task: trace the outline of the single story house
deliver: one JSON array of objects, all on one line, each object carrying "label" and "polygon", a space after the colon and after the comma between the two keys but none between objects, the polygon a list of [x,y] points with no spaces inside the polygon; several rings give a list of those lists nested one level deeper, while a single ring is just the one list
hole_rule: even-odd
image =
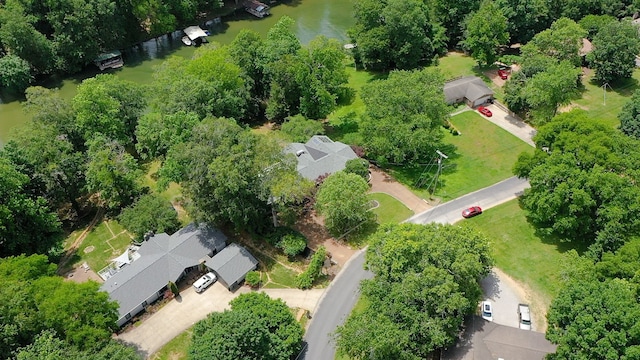
[{"label": "single story house", "polygon": [[483,104],[493,99],[494,92],[486,85],[482,79],[476,76],[469,76],[446,82],[444,86],[445,101],[449,104],[454,104],[464,102],[471,107],[475,107]]},{"label": "single story house", "polygon": [[247,273],[257,269],[258,262],[247,249],[237,244],[232,243],[213,257],[206,261],[206,266],[212,270],[216,275],[219,281],[227,287],[231,291],[237,288],[245,278]]},{"label": "single story house", "polygon": [[556,346],[544,338],[546,334],[528,330],[523,330],[486,321],[479,316],[473,316],[465,320],[465,331],[463,339],[459,339],[455,345],[449,348],[440,357],[447,360],[483,360],[487,359],[532,360],[543,360],[547,354],[556,352]]},{"label": "single story house", "polygon": [[158,298],[163,295],[169,281],[176,283],[186,274],[207,261],[213,255],[225,249],[227,238],[222,232],[206,225],[197,225],[193,223],[171,235],[165,233],[157,234],[151,237],[141,245],[129,263],[124,262],[123,266],[103,283],[101,290],[106,291],[114,301],[118,302],[119,306],[118,326],[122,325]]},{"label": "single story house", "polygon": [[299,143],[292,143],[287,146],[283,152],[297,155],[297,170],[300,175],[305,178],[314,181],[321,176],[334,173],[344,169],[347,161],[358,157],[349,145],[339,142],[332,141],[329,137],[322,135],[315,135],[308,140],[305,144]]}]

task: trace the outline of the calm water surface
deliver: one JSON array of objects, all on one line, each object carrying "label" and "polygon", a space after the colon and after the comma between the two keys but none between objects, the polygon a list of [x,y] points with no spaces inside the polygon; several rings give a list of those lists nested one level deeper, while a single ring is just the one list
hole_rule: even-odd
[{"label": "calm water surface", "polygon": [[[352,0],[291,0],[290,2],[275,5],[271,10],[271,16],[260,19],[238,12],[238,16],[231,18],[213,28],[213,34],[207,39],[224,44],[230,43],[243,27],[264,34],[285,14],[296,20],[295,31],[301,42],[305,44],[319,34],[346,42],[346,30],[354,24]],[[172,37],[166,36],[147,42],[124,52],[125,66],[111,73],[122,78],[144,84],[151,83],[153,68],[172,54],[189,58],[196,48],[184,46],[180,41],[181,32],[176,32]],[[0,93],[0,145],[6,141],[12,129],[26,122],[31,116],[23,112],[21,103],[25,99],[17,99],[9,95]],[[69,100],[75,95],[77,86],[86,78],[94,76],[99,72],[92,68],[73,77],[65,78],[52,78],[39,85],[51,88],[57,88],[62,97]]]}]

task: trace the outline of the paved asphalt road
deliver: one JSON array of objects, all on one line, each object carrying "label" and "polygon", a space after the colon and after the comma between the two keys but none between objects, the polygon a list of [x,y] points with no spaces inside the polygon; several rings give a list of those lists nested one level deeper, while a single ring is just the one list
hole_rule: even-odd
[{"label": "paved asphalt road", "polygon": [[[342,325],[356,303],[359,296],[359,284],[362,279],[373,277],[373,273],[363,270],[364,258],[364,250],[354,256],[336,278],[321,298],[305,336],[306,348],[296,360],[333,360],[335,356],[335,347],[331,339],[331,335],[338,325]],[[527,181],[513,177],[499,183],[443,204],[412,217],[407,222],[426,224],[430,222],[453,223],[462,219],[461,213],[464,208],[474,205],[480,205],[484,210],[513,199],[520,195],[529,185]]]},{"label": "paved asphalt road", "polygon": [[484,210],[498,205],[513,199],[521,195],[524,189],[529,187],[528,181],[524,179],[520,179],[516,177],[512,177],[488,187],[463,196],[451,201],[444,203],[422,213],[412,216],[407,222],[423,224],[434,222],[445,224],[449,223],[451,224],[463,219],[461,214],[463,210],[471,206],[479,206]]},{"label": "paved asphalt road", "polygon": [[320,300],[305,336],[306,348],[297,359],[314,360],[333,360],[335,356],[335,347],[332,340],[331,335],[339,325],[342,325],[359,298],[359,285],[361,280],[372,278],[374,273],[364,270],[364,251],[360,251],[352,257],[333,282]]}]

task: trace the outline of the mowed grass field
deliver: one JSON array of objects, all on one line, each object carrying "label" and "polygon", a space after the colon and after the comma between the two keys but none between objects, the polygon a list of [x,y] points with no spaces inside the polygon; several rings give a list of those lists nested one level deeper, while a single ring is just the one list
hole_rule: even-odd
[{"label": "mowed grass field", "polygon": [[526,211],[520,208],[520,201],[516,199],[487,210],[481,215],[464,221],[465,225],[478,229],[489,237],[491,252],[496,266],[527,287],[542,301],[540,305],[547,309],[552,299],[556,297],[561,287],[561,269],[568,260],[563,254],[572,248],[569,244],[559,242],[557,238],[540,234],[533,225],[526,220]]},{"label": "mowed grass field", "polygon": [[450,157],[444,160],[442,174],[439,179],[435,194],[432,196],[427,189],[433,180],[437,167],[429,166],[393,168],[392,173],[399,181],[408,186],[419,196],[425,199],[436,197],[442,202],[450,200],[470,192],[486,187],[513,176],[512,168],[521,152],[533,152],[533,148],[505,130],[485,120],[474,111],[466,111],[451,117],[451,122],[463,135],[453,136],[447,130],[445,134],[444,143],[453,145],[455,149],[441,149]]},{"label": "mowed grass field", "polygon": [[368,195],[369,200],[374,200],[378,202],[379,206],[371,210],[376,214],[378,224],[390,223],[399,223],[411,217],[414,213],[401,202],[395,198],[385,193],[372,193]]}]

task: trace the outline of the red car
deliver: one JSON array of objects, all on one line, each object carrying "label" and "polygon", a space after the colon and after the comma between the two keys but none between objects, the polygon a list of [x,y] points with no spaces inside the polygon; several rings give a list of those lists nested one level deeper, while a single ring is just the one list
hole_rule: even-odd
[{"label": "red car", "polygon": [[499,71],[498,69],[498,74],[501,79],[506,80],[507,80],[508,76],[508,71],[505,69],[500,69]]},{"label": "red car", "polygon": [[492,116],[492,112],[488,109],[483,106],[479,106],[477,109],[480,113],[487,117],[491,117]]},{"label": "red car", "polygon": [[462,212],[462,216],[465,218],[469,218],[473,217],[482,213],[482,209],[478,206],[474,206],[466,209]]}]

